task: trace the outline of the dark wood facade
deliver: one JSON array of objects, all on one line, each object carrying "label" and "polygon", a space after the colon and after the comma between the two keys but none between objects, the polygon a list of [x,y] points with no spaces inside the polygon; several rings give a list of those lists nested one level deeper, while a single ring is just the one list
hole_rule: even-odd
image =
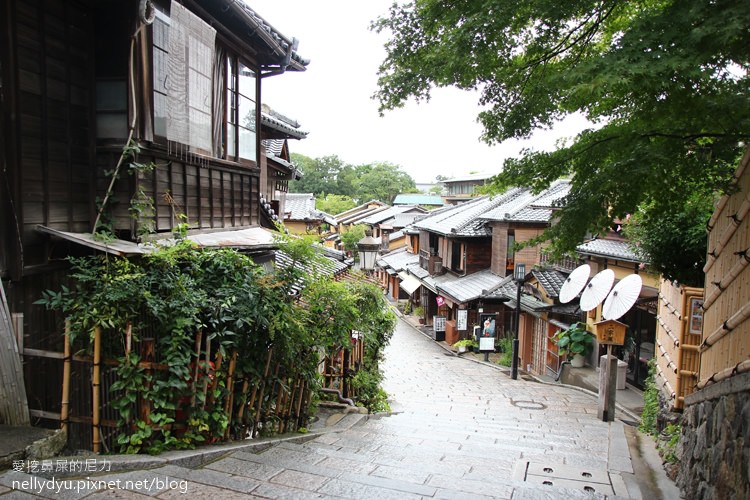
[{"label": "dark wood facade", "polygon": [[[288,71],[303,71],[307,63],[295,53],[295,44],[270,28],[241,2],[186,0],[173,5],[169,1],[107,0],[0,0],[0,274],[11,312],[22,317],[25,348],[60,351],[62,344],[62,321],[34,303],[45,289],[57,289],[66,280],[67,256],[91,253],[89,248],[55,238],[36,228],[40,226],[72,233],[92,233],[102,200],[108,199],[100,218],[123,240],[138,241],[144,230],[169,235],[178,223],[186,222],[191,231],[247,228],[261,224],[261,168],[266,165],[261,146],[262,139],[296,137],[281,130],[264,130],[261,114],[261,79]],[[163,122],[170,78],[176,79],[164,55],[173,8],[186,10],[205,30],[216,30],[209,51],[190,59],[187,71],[195,69],[204,82],[203,111],[211,129],[208,145],[170,139]],[[28,357],[24,359],[30,406],[38,416],[60,407],[59,385],[54,380],[61,367],[59,360]],[[195,114],[193,87],[186,84],[185,109]],[[132,202],[137,196],[150,201],[146,210],[134,211]],[[138,148],[133,157],[123,159],[123,148],[129,143]],[[130,162],[156,166],[151,170],[130,169]],[[123,163],[114,183],[110,182],[118,163]],[[240,115],[243,102],[248,113]]]}]

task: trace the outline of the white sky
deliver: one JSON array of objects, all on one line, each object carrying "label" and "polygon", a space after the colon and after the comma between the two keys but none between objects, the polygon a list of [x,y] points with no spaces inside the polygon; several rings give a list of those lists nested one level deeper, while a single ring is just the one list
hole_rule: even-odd
[{"label": "white sky", "polygon": [[252,9],[272,26],[288,38],[296,37],[299,41],[298,54],[311,61],[305,72],[289,72],[263,80],[262,101],[301,124],[301,128],[309,133],[306,139],[289,141],[290,151],[314,158],[335,155],[346,163],[356,165],[383,161],[398,165],[417,182],[432,182],[437,174],[449,177],[464,176],[472,172],[495,173],[500,170],[504,159],[516,155],[523,146],[539,149],[550,148],[560,135],[572,135],[581,128],[581,120],[573,120],[555,132],[541,132],[525,145],[513,140],[491,148],[480,141],[481,127],[475,120],[479,111],[477,94],[451,88],[434,90],[430,103],[408,103],[404,108],[387,112],[383,118],[377,114],[377,101],[370,99],[377,87],[377,70],[385,55],[384,44],[387,38],[369,30],[370,21],[386,13],[393,0],[246,0]]}]

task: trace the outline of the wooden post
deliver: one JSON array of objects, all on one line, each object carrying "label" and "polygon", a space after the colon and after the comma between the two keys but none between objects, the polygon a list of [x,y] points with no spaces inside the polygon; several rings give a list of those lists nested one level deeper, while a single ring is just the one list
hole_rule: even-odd
[{"label": "wooden post", "polygon": [[100,376],[101,354],[101,327],[96,327],[94,333],[93,358],[92,391],[92,452],[99,454],[101,441],[99,429],[100,421]]},{"label": "wooden post", "polygon": [[598,406],[598,416],[602,421],[609,422],[614,420],[616,408],[616,390],[618,361],[617,357],[611,354],[612,349],[612,345],[608,345],[607,355],[606,358],[600,361],[599,393]]},{"label": "wooden post", "polygon": [[64,345],[63,368],[63,379],[61,405],[61,412],[60,416],[61,422],[61,429],[67,436],[69,421],[69,402],[70,388],[71,366],[71,358],[70,329],[70,320],[65,321]]}]

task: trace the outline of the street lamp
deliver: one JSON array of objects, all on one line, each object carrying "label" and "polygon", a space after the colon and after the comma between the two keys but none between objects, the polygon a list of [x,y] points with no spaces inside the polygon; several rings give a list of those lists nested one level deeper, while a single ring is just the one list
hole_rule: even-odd
[{"label": "street lamp", "polygon": [[518,374],[519,334],[520,313],[521,307],[521,294],[526,272],[525,271],[525,264],[521,263],[517,263],[515,267],[513,278],[517,283],[517,295],[515,317],[515,325],[514,338],[512,344],[512,355],[511,378],[516,381]]},{"label": "street lamp", "polygon": [[373,237],[371,228],[365,231],[365,237],[357,242],[357,246],[360,258],[360,268],[368,272],[372,271],[375,267],[375,263],[379,248],[380,248],[380,241]]}]

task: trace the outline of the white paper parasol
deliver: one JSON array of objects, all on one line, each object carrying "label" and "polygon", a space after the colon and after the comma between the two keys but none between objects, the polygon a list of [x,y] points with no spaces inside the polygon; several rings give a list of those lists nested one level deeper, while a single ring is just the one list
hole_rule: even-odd
[{"label": "white paper parasol", "polygon": [[616,320],[625,314],[634,305],[640,294],[642,286],[642,279],[640,275],[636,274],[631,274],[620,280],[606,299],[602,311],[602,318],[607,319]]},{"label": "white paper parasol", "polygon": [[569,302],[575,298],[579,294],[586,284],[588,280],[590,272],[590,266],[587,264],[583,264],[572,271],[563,284],[559,293],[559,301],[564,304]]},{"label": "white paper parasol", "polygon": [[597,307],[605,298],[611,289],[615,277],[614,272],[610,269],[605,269],[594,276],[584,289],[580,302],[580,309],[587,312]]}]

